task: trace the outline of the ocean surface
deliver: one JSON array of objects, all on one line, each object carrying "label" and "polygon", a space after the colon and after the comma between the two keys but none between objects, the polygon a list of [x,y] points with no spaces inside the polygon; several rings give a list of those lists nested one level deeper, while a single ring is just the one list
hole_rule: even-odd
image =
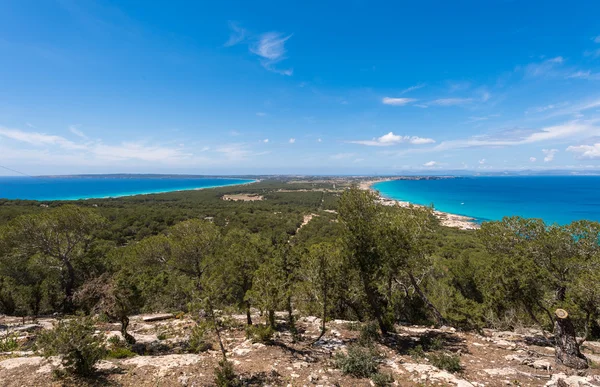
[{"label": "ocean surface", "polygon": [[565,224],[581,219],[600,221],[600,176],[520,176],[516,177],[466,177],[432,180],[398,180],[376,183],[373,187],[385,197],[425,205],[433,204],[436,209],[445,212],[469,216],[479,221],[492,220],[499,220],[503,217],[516,215],[529,218],[541,218],[547,223]]},{"label": "ocean surface", "polygon": [[225,186],[248,183],[255,180],[227,178],[181,177],[90,177],[71,176],[69,177],[0,177],[0,198],[9,199],[52,200],[71,200],[128,196],[142,194],[147,194]]}]

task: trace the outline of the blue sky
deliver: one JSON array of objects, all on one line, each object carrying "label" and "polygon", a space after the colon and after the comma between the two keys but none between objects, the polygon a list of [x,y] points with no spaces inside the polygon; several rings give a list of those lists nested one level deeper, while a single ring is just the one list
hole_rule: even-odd
[{"label": "blue sky", "polygon": [[118,172],[230,174],[267,173],[295,173],[392,174],[410,172],[533,170],[600,170],[600,1],[424,1],[420,2],[332,1],[222,1],[215,2],[157,1],[2,0],[0,18],[0,165],[29,174],[111,173]]}]

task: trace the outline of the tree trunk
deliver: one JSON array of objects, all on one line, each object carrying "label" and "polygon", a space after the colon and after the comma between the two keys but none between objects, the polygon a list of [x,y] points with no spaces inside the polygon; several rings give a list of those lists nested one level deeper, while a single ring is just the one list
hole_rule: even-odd
[{"label": "tree trunk", "polygon": [[249,301],[246,301],[246,313],[247,325],[252,325],[253,323],[251,316],[251,312],[250,303]]},{"label": "tree trunk", "polygon": [[64,312],[67,313],[71,312],[73,309],[73,299],[72,301],[74,291],[75,283],[75,271],[73,266],[68,259],[63,259],[63,262],[66,267],[67,271],[67,276],[65,284],[65,299],[63,307]]},{"label": "tree trunk", "polygon": [[556,355],[556,363],[561,364],[574,369],[585,369],[589,367],[589,365],[586,357],[580,352],[579,345],[576,338],[575,329],[566,311],[562,309],[557,309],[555,312],[556,316],[555,325]]},{"label": "tree trunk", "polygon": [[276,329],[275,319],[275,315],[274,310],[269,310],[268,313],[268,318],[269,324],[272,329]]},{"label": "tree trunk", "polygon": [[368,279],[364,278],[362,280],[366,296],[372,312],[377,321],[381,331],[383,335],[387,334],[389,330],[388,327],[384,321],[381,309],[377,295],[373,289],[368,282]]},{"label": "tree trunk", "polygon": [[129,324],[129,320],[128,316],[121,316],[121,333],[124,339],[127,343],[131,345],[136,343],[135,339],[132,335],[127,332],[127,329]]},{"label": "tree trunk", "polygon": [[313,344],[319,341],[324,335],[326,331],[326,327],[327,307],[327,286],[323,287],[323,307],[322,314],[321,331],[319,335],[313,342]]},{"label": "tree trunk", "polygon": [[435,320],[438,325],[444,325],[447,323],[445,319],[435,306],[430,302],[428,298],[421,289],[412,272],[408,272],[409,277],[412,285],[419,296],[426,305],[430,311],[433,315]]},{"label": "tree trunk", "polygon": [[213,307],[212,302],[209,297],[208,299],[207,297],[207,304],[209,311],[208,310],[208,315],[211,320],[212,325],[218,340],[223,360],[227,361],[226,351],[222,341],[220,331]]}]

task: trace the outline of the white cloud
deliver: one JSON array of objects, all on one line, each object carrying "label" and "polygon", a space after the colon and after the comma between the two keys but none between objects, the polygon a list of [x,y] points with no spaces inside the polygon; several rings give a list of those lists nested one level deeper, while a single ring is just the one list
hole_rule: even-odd
[{"label": "white cloud", "polygon": [[596,37],[594,39],[595,44],[596,43],[600,43],[600,35]]},{"label": "white cloud", "polygon": [[593,73],[589,70],[585,71],[580,71],[575,72],[568,75],[567,74],[567,78],[583,79],[590,80],[600,80],[600,73]]},{"label": "white cloud", "polygon": [[111,145],[105,144],[101,141],[88,141],[84,143],[77,143],[66,139],[60,136],[50,135],[34,132],[27,132],[16,129],[11,129],[0,127],[0,136],[12,140],[30,145],[36,147],[37,152],[57,155],[58,156],[68,156],[74,153],[82,157],[108,161],[123,160],[162,161],[168,162],[183,159],[192,155],[185,153],[179,148],[173,148],[156,145],[147,145],[142,143],[132,142],[126,142],[116,145]]},{"label": "white cloud", "polygon": [[444,106],[451,106],[462,105],[467,104],[472,102],[474,100],[471,98],[443,98],[441,99],[437,99],[430,102],[431,105]]},{"label": "white cloud", "polygon": [[486,160],[485,157],[484,159],[480,159],[479,162],[480,166],[481,165],[485,164]]},{"label": "white cloud", "polygon": [[577,154],[576,158],[585,159],[600,159],[600,143],[596,143],[592,145],[587,145],[569,146],[566,151],[572,152]]},{"label": "white cloud", "polygon": [[570,104],[568,103],[570,102],[560,102],[560,103],[545,105],[546,106],[541,106],[528,109],[525,113],[527,114],[532,113],[541,113],[547,111],[565,107]]},{"label": "white cloud", "polygon": [[228,40],[224,45],[227,47],[235,45],[245,40],[247,34],[245,29],[240,27],[237,23],[230,21],[228,23],[231,30],[231,32],[230,36]]},{"label": "white cloud", "polygon": [[565,60],[560,56],[537,63],[532,63],[528,65],[524,68],[525,75],[531,77],[540,77],[544,76],[557,75],[556,67],[562,64]]},{"label": "white cloud", "polygon": [[439,165],[439,163],[435,161],[431,161],[424,163],[423,166],[426,167],[434,167]]},{"label": "white cloud", "polygon": [[0,127],[0,136],[14,140],[27,143],[34,146],[59,146],[66,149],[81,149],[84,147],[60,136],[51,135],[35,132],[26,132],[16,129],[12,129]]},{"label": "white cloud", "polygon": [[542,152],[543,152],[545,156],[544,158],[544,162],[552,162],[555,156],[558,151],[557,149],[543,149]]},{"label": "white cloud", "polygon": [[261,63],[267,70],[288,76],[293,74],[293,68],[283,70],[275,68],[274,65],[285,59],[285,55],[287,51],[285,47],[285,42],[293,36],[291,35],[284,36],[277,32],[269,32],[261,35],[258,40],[250,47],[250,51],[262,58]]},{"label": "white cloud", "polygon": [[70,132],[71,132],[77,136],[86,139],[88,138],[83,132],[78,129],[78,125],[70,125],[69,128]]},{"label": "white cloud", "polygon": [[267,113],[262,112],[258,112],[257,111],[256,116],[263,117],[267,115]]},{"label": "white cloud", "polygon": [[332,159],[338,160],[343,159],[350,158],[356,155],[353,153],[339,153],[331,156],[329,157]]},{"label": "white cloud", "polygon": [[294,138],[290,138],[289,141],[290,144],[294,144],[296,141],[296,139]]},{"label": "white cloud", "polygon": [[269,141],[269,139],[265,139],[264,138],[263,143],[268,143]]},{"label": "white cloud", "polygon": [[318,137],[317,142],[321,143],[323,141],[321,140],[323,139],[319,138]]},{"label": "white cloud", "polygon": [[382,103],[388,105],[399,106],[403,106],[409,104],[409,103],[417,101],[416,99],[410,98],[397,98],[385,97],[382,99]]},{"label": "white cloud", "polygon": [[536,157],[531,157],[530,156],[529,161],[533,163],[537,161]]},{"label": "white cloud", "polygon": [[392,132],[389,133],[377,138],[373,138],[372,140],[352,141],[349,141],[349,143],[371,146],[389,146],[396,145],[402,143],[409,143],[414,145],[418,145],[434,143],[435,140],[428,138],[424,138],[416,136],[406,136],[396,135]]},{"label": "white cloud", "polygon": [[401,91],[400,94],[404,94],[412,91],[420,89],[426,86],[422,83],[407,88]]}]

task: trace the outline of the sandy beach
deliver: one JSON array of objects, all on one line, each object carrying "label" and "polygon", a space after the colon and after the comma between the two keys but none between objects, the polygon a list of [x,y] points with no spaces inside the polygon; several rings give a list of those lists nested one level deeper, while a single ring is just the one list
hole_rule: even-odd
[{"label": "sandy beach", "polygon": [[[474,218],[466,216],[460,215],[434,210],[435,215],[443,226],[457,228],[463,230],[472,230],[480,228],[480,225],[475,222]],[[370,190],[376,193],[379,197],[379,202],[384,205],[390,205],[388,206],[398,205],[402,207],[407,207],[411,205],[410,202],[397,200],[386,198],[380,195],[379,192],[372,187],[376,183],[393,180],[393,178],[382,178],[384,179],[363,180],[359,185],[359,189]],[[416,204],[411,204],[415,206],[421,207],[421,205]]]}]

